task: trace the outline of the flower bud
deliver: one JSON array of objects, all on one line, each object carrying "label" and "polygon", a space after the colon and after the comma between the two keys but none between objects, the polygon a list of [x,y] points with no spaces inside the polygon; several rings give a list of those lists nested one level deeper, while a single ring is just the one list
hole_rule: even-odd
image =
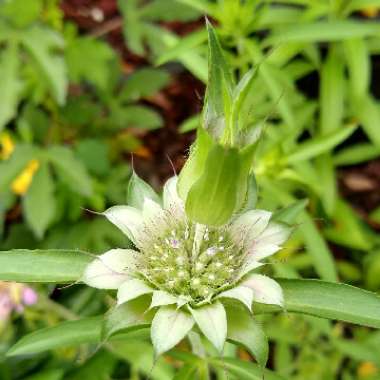
[{"label": "flower bud", "polygon": [[224,59],[222,50],[215,31],[208,22],[209,46],[209,78],[203,112],[202,125],[198,128],[196,141],[193,146],[189,157],[180,175],[178,185],[178,193],[185,202],[187,216],[194,221],[203,224],[218,226],[225,224],[231,217],[235,213],[242,209],[248,197],[248,186],[252,162],[259,136],[259,129],[246,128],[247,118],[243,111],[243,105],[255,75],[254,71],[248,72],[235,87],[231,73]]}]

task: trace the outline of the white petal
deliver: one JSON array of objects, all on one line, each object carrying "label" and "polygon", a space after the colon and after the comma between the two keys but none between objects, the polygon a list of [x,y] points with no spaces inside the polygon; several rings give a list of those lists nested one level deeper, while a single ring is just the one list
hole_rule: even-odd
[{"label": "white petal", "polygon": [[265,263],[258,262],[252,255],[249,255],[242,266],[240,271],[237,277],[237,280],[239,280],[247,274],[255,269],[265,265]]},{"label": "white petal", "polygon": [[238,286],[234,288],[233,288],[221,293],[216,297],[219,298],[230,298],[235,299],[241,302],[251,311],[253,300],[253,293],[252,289],[249,288],[244,286]]},{"label": "white petal", "polygon": [[153,292],[153,289],[147,285],[144,281],[134,278],[135,279],[130,279],[121,284],[118,290],[117,297],[117,304],[119,305],[126,302],[136,298],[142,295],[147,294]]},{"label": "white petal", "polygon": [[172,306],[166,306],[159,308],[152,322],[151,329],[151,337],[155,352],[156,357],[169,350],[181,341],[193,327],[194,321],[191,315],[183,311]]},{"label": "white petal", "polygon": [[135,244],[140,240],[143,230],[143,219],[141,211],[132,207],[128,206],[113,206],[105,211],[103,214],[107,217],[107,219],[120,229],[123,233],[127,235],[130,240]]},{"label": "white petal", "polygon": [[266,244],[262,242],[258,241],[249,251],[249,257],[252,257],[253,259],[258,261],[263,259],[272,255],[281,249],[281,247],[275,244]]},{"label": "white petal", "polygon": [[210,305],[206,305],[199,308],[194,309],[190,309],[195,321],[204,335],[205,335],[220,353],[223,349],[226,338],[227,332],[227,324],[226,313],[223,305],[218,301]]},{"label": "white petal", "polygon": [[84,272],[82,281],[88,285],[96,288],[107,289],[117,289],[123,282],[127,280],[131,271],[135,268],[137,251],[126,249],[113,249],[99,256],[87,266]]},{"label": "white petal", "polygon": [[258,274],[251,274],[249,278],[242,283],[242,286],[245,286],[253,290],[254,301],[267,304],[271,304],[283,306],[284,304],[283,292],[282,289],[278,283],[272,279],[266,276]]},{"label": "white petal", "polygon": [[181,220],[185,219],[185,208],[184,203],[177,193],[177,187],[178,177],[174,176],[165,183],[163,191],[163,202],[164,208],[170,212],[176,219]]},{"label": "white petal", "polygon": [[256,238],[264,231],[268,224],[272,214],[270,212],[263,210],[251,210],[239,216],[239,217],[232,222],[231,227],[231,231],[232,237],[236,243],[236,244],[241,245],[242,242],[246,248],[251,246]]},{"label": "white petal", "polygon": [[149,231],[155,235],[158,235],[168,228],[168,214],[159,204],[148,198],[145,198],[143,206],[143,215],[144,223],[145,227],[149,229]]},{"label": "white petal", "polygon": [[163,306],[167,305],[176,304],[178,299],[174,296],[165,291],[158,290],[153,292],[152,301],[150,307],[151,308],[159,306]]},{"label": "white petal", "polygon": [[270,222],[267,227],[257,239],[257,246],[261,247],[268,244],[280,246],[288,239],[292,231],[292,228],[280,223]]}]

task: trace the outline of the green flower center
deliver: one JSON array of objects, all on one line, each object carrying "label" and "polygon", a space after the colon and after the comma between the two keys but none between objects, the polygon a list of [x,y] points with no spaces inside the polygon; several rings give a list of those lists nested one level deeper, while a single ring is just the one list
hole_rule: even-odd
[{"label": "green flower center", "polygon": [[153,285],[157,288],[178,296],[190,297],[196,303],[209,299],[216,294],[233,283],[241,266],[243,258],[242,252],[232,241],[227,231],[223,228],[204,228],[201,232],[195,230],[195,224],[184,225],[180,224],[168,231],[164,235],[154,239],[143,247],[140,257],[139,273]]}]

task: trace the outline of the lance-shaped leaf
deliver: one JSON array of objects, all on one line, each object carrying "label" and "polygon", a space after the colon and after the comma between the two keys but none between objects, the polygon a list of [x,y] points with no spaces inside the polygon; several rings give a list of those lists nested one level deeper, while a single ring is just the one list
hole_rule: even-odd
[{"label": "lance-shaped leaf", "polygon": [[7,356],[13,356],[18,355],[33,354],[62,347],[74,346],[85,343],[97,343],[100,341],[101,327],[101,317],[92,317],[73,321],[67,321],[54,326],[45,328],[24,336],[8,351]]},{"label": "lance-shaped leaf", "polygon": [[283,223],[292,224],[296,222],[297,218],[299,215],[305,208],[308,204],[308,199],[303,199],[293,203],[286,207],[275,212],[272,217],[272,221],[278,221]]},{"label": "lance-shaped leaf", "polygon": [[[318,280],[302,280],[276,279],[283,291],[285,304],[284,309],[289,312],[293,312],[312,315],[324,318],[343,321],[370,327],[380,328],[380,296],[374,293],[355,287],[345,284],[332,283]],[[280,311],[280,308],[256,303],[253,308],[255,313],[273,311]]]},{"label": "lance-shaped leaf", "polygon": [[54,283],[59,283],[74,282],[80,279],[87,265],[93,260],[93,256],[85,252],[74,250],[33,250],[19,249],[21,250],[0,251],[0,280],[5,281],[31,282]]},{"label": "lance-shaped leaf", "polygon": [[267,338],[262,328],[258,322],[254,320],[253,315],[249,313],[245,308],[229,306],[226,307],[228,331],[227,332],[227,339],[232,342],[244,346],[253,356],[262,367],[265,367],[268,357],[269,346]]},{"label": "lance-shaped leaf", "polygon": [[194,320],[190,314],[171,306],[164,306],[158,310],[152,322],[151,331],[151,337],[155,352],[156,357],[171,349],[183,339],[192,328],[194,324]]},{"label": "lance-shaped leaf", "polygon": [[244,380],[286,380],[285,378],[269,370],[264,370],[256,364],[250,362],[244,361],[238,359],[225,357],[223,358],[213,358],[209,359],[210,364],[227,372],[235,376],[233,378]]},{"label": "lance-shaped leaf", "polygon": [[310,140],[304,143],[299,144],[296,150],[287,156],[286,161],[290,164],[295,163],[304,160],[308,160],[328,151],[335,147],[348,138],[355,130],[356,126],[352,125],[350,126],[346,126],[323,136],[317,137]]}]

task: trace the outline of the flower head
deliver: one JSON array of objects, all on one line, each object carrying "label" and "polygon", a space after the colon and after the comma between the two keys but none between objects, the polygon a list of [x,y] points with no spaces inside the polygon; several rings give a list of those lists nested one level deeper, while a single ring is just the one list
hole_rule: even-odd
[{"label": "flower head", "polygon": [[6,322],[9,318],[13,310],[20,313],[23,312],[25,306],[29,306],[34,304],[38,301],[38,296],[36,292],[31,288],[23,284],[14,282],[0,282],[0,322]]},{"label": "flower head", "polygon": [[[177,178],[173,176],[164,186],[162,206],[154,200],[148,197],[143,200],[141,209],[128,206],[115,206],[105,211],[104,215],[114,224],[125,233],[134,244],[137,250],[125,249],[113,249],[101,255],[86,267],[83,279],[88,285],[99,288],[118,289],[117,300],[118,306],[143,295],[152,294],[151,308],[159,308],[152,323],[152,339],[157,352],[163,352],[172,347],[159,345],[157,333],[170,316],[162,317],[162,313],[181,313],[183,320],[181,332],[172,346],[185,336],[195,322],[218,349],[222,349],[226,336],[226,315],[222,301],[227,298],[237,300],[245,305],[250,311],[253,301],[283,306],[283,295],[280,286],[271,278],[252,272],[257,268],[263,265],[262,260],[278,251],[290,233],[290,228],[271,221],[271,213],[263,210],[251,210],[236,216],[224,226],[214,227],[195,223],[186,216],[183,202],[176,192]],[[220,332],[216,338],[209,330],[206,314],[219,321]]]}]

